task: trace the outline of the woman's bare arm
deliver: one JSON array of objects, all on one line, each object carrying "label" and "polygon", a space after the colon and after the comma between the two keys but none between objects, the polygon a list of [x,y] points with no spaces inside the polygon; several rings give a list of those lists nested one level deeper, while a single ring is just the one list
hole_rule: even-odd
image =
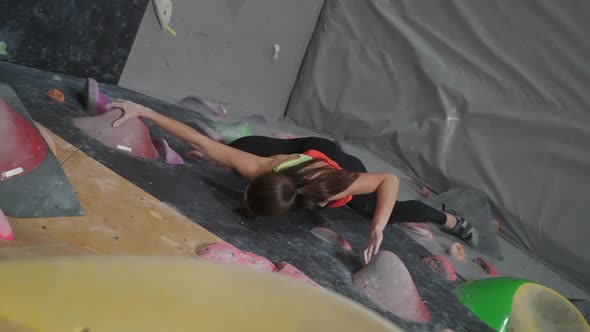
[{"label": "woman's bare arm", "polygon": [[384,228],[388,223],[396,201],[399,189],[399,178],[391,173],[359,173],[359,177],[347,190],[340,194],[329,199],[334,200],[350,195],[366,194],[375,192],[377,195],[377,200],[376,207],[370,229],[370,239],[368,245],[363,254],[366,265],[378,251],[382,241]]},{"label": "woman's bare arm", "polygon": [[211,139],[188,126],[176,120],[169,118],[154,111],[144,106],[128,101],[119,101],[109,104],[108,108],[119,108],[124,111],[124,115],[112,124],[116,127],[128,119],[136,117],[142,117],[151,121],[163,129],[205,154],[210,158],[235,170],[247,179],[250,180],[264,172],[265,165],[269,165],[268,158],[260,157],[231,147]]}]

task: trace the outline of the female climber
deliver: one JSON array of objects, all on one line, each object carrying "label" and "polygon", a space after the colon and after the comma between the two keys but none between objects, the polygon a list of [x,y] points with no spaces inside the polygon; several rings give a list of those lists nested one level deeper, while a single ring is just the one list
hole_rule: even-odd
[{"label": "female climber", "polygon": [[293,211],[306,208],[326,207],[335,208],[347,205],[357,212],[372,218],[369,243],[363,253],[363,260],[366,265],[378,251],[383,239],[383,229],[389,224],[405,222],[431,222],[441,225],[443,229],[472,245],[476,245],[478,241],[477,233],[471,224],[453,210],[439,211],[419,201],[396,201],[399,187],[399,180],[395,175],[388,173],[368,173],[364,165],[358,158],[344,153],[338,144],[326,139],[314,137],[290,139],[279,139],[257,136],[249,136],[238,139],[227,145],[208,138],[192,128],[176,120],[169,118],[141,105],[128,101],[121,100],[108,104],[108,109],[119,108],[124,114],[112,124],[115,128],[130,118],[142,117],[149,120],[215,161],[232,168],[249,181],[244,194],[244,202],[247,209],[259,216],[278,216]]}]

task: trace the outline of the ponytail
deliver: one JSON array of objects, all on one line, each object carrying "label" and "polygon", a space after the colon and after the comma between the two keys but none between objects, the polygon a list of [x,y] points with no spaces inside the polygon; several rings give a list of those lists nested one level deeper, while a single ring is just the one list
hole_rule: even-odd
[{"label": "ponytail", "polygon": [[317,207],[319,203],[324,202],[348,189],[358,177],[358,173],[350,173],[339,170],[335,170],[328,166],[309,167],[320,160],[314,159],[286,169],[280,172],[265,174],[255,179],[247,188],[245,194],[245,205],[253,213],[263,216],[272,216],[283,215],[289,212],[304,209],[312,209]]}]

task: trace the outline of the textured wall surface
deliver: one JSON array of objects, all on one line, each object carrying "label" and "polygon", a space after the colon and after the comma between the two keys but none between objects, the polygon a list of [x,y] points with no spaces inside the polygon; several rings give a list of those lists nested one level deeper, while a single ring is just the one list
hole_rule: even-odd
[{"label": "textured wall surface", "polygon": [[117,83],[122,72],[147,4],[149,0],[114,0],[104,1],[82,0],[19,0],[19,1],[0,1],[0,42],[6,44],[6,52],[2,52],[0,46],[0,60],[7,61],[42,69],[83,77],[93,77],[98,80],[109,83]]}]

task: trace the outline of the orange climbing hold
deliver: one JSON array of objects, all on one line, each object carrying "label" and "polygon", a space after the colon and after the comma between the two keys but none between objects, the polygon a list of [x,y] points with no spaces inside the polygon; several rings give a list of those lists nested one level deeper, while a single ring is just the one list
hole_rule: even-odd
[{"label": "orange climbing hold", "polygon": [[59,90],[57,89],[52,89],[46,92],[47,96],[59,102],[64,102],[65,100],[64,94]]},{"label": "orange climbing hold", "polygon": [[454,242],[445,252],[453,258],[460,261],[464,261],[466,258],[465,250],[461,244],[457,242]]}]

